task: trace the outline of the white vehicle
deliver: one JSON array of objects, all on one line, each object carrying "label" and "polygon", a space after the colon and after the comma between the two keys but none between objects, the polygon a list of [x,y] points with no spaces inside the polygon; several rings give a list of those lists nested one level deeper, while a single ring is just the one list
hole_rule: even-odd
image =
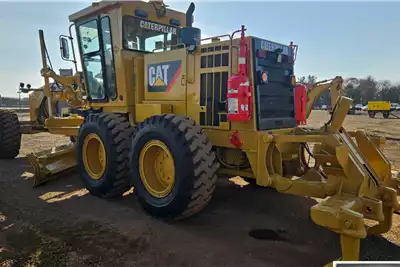
[{"label": "white vehicle", "polygon": [[391,103],[390,106],[390,110],[393,111],[399,111],[400,109],[400,104],[398,103]]},{"label": "white vehicle", "polygon": [[363,108],[362,104],[356,104],[355,107],[356,110],[362,110],[362,106]]}]

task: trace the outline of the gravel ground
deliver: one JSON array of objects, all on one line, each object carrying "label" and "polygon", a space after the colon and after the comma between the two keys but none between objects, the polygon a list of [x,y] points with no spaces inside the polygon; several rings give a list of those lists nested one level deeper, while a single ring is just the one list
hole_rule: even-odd
[{"label": "gravel ground", "polygon": [[[184,221],[173,224],[155,220],[148,216],[142,211],[133,195],[129,192],[123,197],[111,200],[103,200],[92,196],[85,190],[76,173],[71,173],[36,189],[31,189],[31,184],[24,173],[32,170],[24,156],[29,152],[42,150],[66,142],[68,138],[46,134],[39,134],[32,136],[23,136],[22,148],[20,158],[12,160],[0,160],[0,266],[105,266],[249,266],[320,266],[340,256],[339,236],[314,224],[309,217],[309,208],[317,202],[313,199],[281,194],[271,189],[260,188],[250,185],[243,188],[232,184],[227,179],[221,178],[211,204],[199,215]],[[391,138],[385,153],[395,168],[400,168],[400,124],[395,120],[371,119],[364,115],[350,115],[346,118],[345,127],[350,130],[363,129]],[[371,237],[362,241],[362,258],[370,260],[400,260],[400,216],[395,215],[392,230],[382,237]],[[309,122],[313,127],[328,119],[327,111],[314,111]]]}]

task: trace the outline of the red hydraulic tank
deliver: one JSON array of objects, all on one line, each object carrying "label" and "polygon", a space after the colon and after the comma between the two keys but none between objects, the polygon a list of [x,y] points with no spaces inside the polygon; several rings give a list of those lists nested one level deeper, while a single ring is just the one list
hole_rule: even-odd
[{"label": "red hydraulic tank", "polygon": [[305,85],[301,84],[296,84],[295,87],[295,105],[296,119],[297,125],[305,125],[306,123],[306,107],[308,99],[307,96],[307,88]]}]

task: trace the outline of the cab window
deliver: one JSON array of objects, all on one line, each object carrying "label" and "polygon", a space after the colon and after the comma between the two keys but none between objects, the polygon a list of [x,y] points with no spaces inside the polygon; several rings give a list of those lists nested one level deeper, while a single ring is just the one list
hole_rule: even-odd
[{"label": "cab window", "polygon": [[130,16],[125,16],[123,19],[123,38],[124,48],[130,50],[148,52],[154,52],[167,51],[171,50],[171,46],[173,46],[177,44],[179,33],[179,28],[173,26],[150,21]]},{"label": "cab window", "polygon": [[87,22],[79,26],[79,40],[81,50],[83,53],[83,65],[86,76],[89,97],[93,100],[105,99],[106,95],[105,94],[104,82],[102,70],[102,53],[100,49],[98,26],[98,20],[96,19]]},{"label": "cab window", "polygon": [[93,100],[105,99],[105,94],[104,83],[102,73],[101,55],[94,55],[94,56],[86,57],[84,59],[84,65],[86,73],[87,83],[89,95]]},{"label": "cab window", "polygon": [[[110,26],[110,21],[108,17],[103,17],[100,22],[96,19],[84,23],[78,26],[80,48],[83,54],[83,66],[87,81],[87,87],[88,94],[91,100],[96,100],[115,99],[117,95],[114,60],[112,48],[112,38]],[[99,34],[99,30],[101,30],[101,34]]]},{"label": "cab window", "polygon": [[104,57],[105,65],[104,70],[105,68],[105,75],[106,85],[108,92],[108,96],[110,99],[114,99],[117,97],[116,80],[114,60],[113,54],[112,43],[112,39],[110,23],[110,18],[107,16],[101,19],[102,38]]},{"label": "cab window", "polygon": [[85,54],[89,54],[98,51],[100,47],[98,38],[99,34],[98,33],[97,20],[92,20],[88,22],[87,22],[79,27],[79,31],[81,47],[81,51]]}]

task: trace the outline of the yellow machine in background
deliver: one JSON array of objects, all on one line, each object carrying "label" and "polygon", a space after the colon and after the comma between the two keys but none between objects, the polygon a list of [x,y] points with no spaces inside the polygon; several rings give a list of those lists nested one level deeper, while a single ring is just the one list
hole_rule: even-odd
[{"label": "yellow machine in background", "polygon": [[[333,109],[332,116],[321,128],[316,129],[296,127],[294,99],[294,45],[289,46],[254,37],[244,37],[244,28],[231,34],[210,38],[211,43],[200,45],[201,29],[192,27],[194,7],[192,2],[186,14],[166,8],[162,1],[103,2],[96,3],[70,16],[70,20],[76,28],[80,59],[83,71],[69,77],[58,76],[49,68],[43,31],[40,36],[45,86],[43,92],[48,104],[48,115],[43,128],[52,133],[72,136],[76,139],[68,147],[28,157],[35,169],[35,186],[46,180],[53,174],[76,164],[84,184],[91,193],[100,197],[120,196],[133,186],[138,199],[147,212],[157,217],[181,219],[199,212],[208,204],[213,194],[218,174],[247,177],[261,186],[272,187],[281,192],[324,199],[311,208],[311,216],[314,222],[340,234],[343,260],[359,260],[360,238],[390,230],[393,210],[398,210],[397,191],[399,181],[391,177],[391,165],[380,150],[381,140],[373,138],[363,131],[347,132],[342,126],[352,100],[341,95],[342,78],[337,77],[318,86],[308,95],[307,118],[311,111],[312,103],[323,90],[331,89]],[[82,112],[68,117],[54,116],[52,101],[57,95],[61,95]],[[64,59],[76,62],[74,48],[68,48],[73,36],[61,36],[61,52]],[[50,77],[63,86],[63,92],[58,94],[50,91]],[[7,123],[20,124],[14,115],[7,115]],[[6,127],[0,113],[0,134],[4,135]],[[314,158],[316,163],[311,167],[305,159],[306,154]],[[375,221],[376,225],[369,228],[364,225],[364,219]],[[4,136],[0,141],[0,152],[5,149]],[[242,33],[242,38],[235,38],[236,33]],[[2,153],[11,157],[16,153]],[[62,155],[66,151],[68,161]],[[309,143],[314,143],[312,151]]]},{"label": "yellow machine in background", "polygon": [[368,104],[368,114],[370,118],[374,118],[376,114],[382,112],[384,118],[388,118],[390,114],[391,110],[390,101],[369,101]]},{"label": "yellow machine in background", "polygon": [[306,106],[306,118],[310,118],[309,117],[312,111],[313,105],[318,98],[325,92],[329,90],[330,91],[331,103],[332,108],[336,106],[336,102],[339,97],[342,96],[344,92],[343,87],[343,78],[339,76],[337,76],[337,77],[316,82],[309,91],[307,95],[308,100]]},{"label": "yellow machine in background", "polygon": [[[84,118],[70,112],[73,110],[85,108],[85,102],[82,98],[82,89],[77,90],[76,82],[76,76],[66,77],[58,75],[54,71],[49,71],[48,75],[54,79],[56,90],[51,90],[49,79],[45,77],[45,86],[38,88],[33,88],[28,84],[26,86],[21,82],[19,90],[23,93],[29,93],[29,98],[30,112],[29,121],[19,121],[17,115],[11,111],[0,110],[0,158],[14,158],[19,154],[22,134],[34,134],[44,132],[69,136],[72,142],[76,139],[79,127]],[[57,147],[37,153],[26,155],[33,168],[35,177],[32,184],[36,186],[50,179],[52,175],[68,170],[76,166],[75,147],[73,143]],[[45,45],[42,31],[40,31],[40,36],[42,57],[42,61],[47,65],[46,55],[48,57]],[[59,102],[66,102],[69,107],[56,109]],[[64,83],[63,87],[58,83]]]}]

